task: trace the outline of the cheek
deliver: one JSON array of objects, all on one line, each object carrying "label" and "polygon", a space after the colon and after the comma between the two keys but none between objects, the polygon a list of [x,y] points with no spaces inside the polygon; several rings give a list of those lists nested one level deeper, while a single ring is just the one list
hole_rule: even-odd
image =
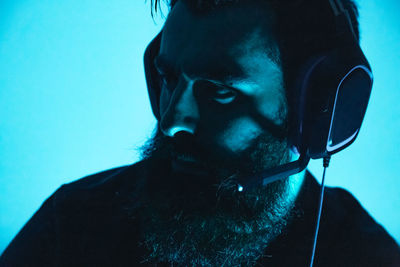
[{"label": "cheek", "polygon": [[238,118],[234,120],[227,124],[227,126],[218,137],[218,143],[225,149],[236,154],[241,152],[251,146],[253,140],[257,138],[262,132],[262,130],[259,126],[254,120],[249,117],[241,117],[243,118]]},{"label": "cheek", "polygon": [[254,102],[256,111],[264,117],[269,119],[277,125],[281,125],[284,123],[287,116],[287,103],[286,98],[284,94],[276,90],[270,92],[261,94],[256,97]]}]

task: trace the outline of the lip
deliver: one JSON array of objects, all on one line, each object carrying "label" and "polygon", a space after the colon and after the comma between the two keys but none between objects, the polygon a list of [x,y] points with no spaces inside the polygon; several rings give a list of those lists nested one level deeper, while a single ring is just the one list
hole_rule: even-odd
[{"label": "lip", "polygon": [[207,174],[207,171],[205,170],[200,162],[192,156],[189,155],[179,154],[172,160],[172,168],[176,171],[183,173],[195,175],[203,175]]},{"label": "lip", "polygon": [[190,155],[182,154],[177,154],[175,158],[176,160],[188,163],[198,164],[198,160],[194,157]]}]

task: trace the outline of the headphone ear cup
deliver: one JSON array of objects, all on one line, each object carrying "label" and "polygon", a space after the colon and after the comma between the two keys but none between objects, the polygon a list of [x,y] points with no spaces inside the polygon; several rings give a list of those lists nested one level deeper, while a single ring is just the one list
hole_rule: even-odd
[{"label": "headphone ear cup", "polygon": [[303,81],[303,85],[300,92],[303,96],[299,111],[300,118],[299,119],[302,149],[307,151],[310,157],[315,159],[325,157],[343,149],[352,143],[355,139],[361,126],[367,106],[372,86],[372,74],[368,63],[359,46],[353,46],[352,49],[349,47],[333,50],[315,62],[307,77]]},{"label": "headphone ear cup", "polygon": [[161,41],[162,32],[160,32],[149,44],[146,49],[144,55],[144,68],[147,87],[152,110],[153,113],[157,120],[161,119],[160,118],[159,102],[161,91],[159,74],[154,64],[154,58],[158,55],[160,47]]}]

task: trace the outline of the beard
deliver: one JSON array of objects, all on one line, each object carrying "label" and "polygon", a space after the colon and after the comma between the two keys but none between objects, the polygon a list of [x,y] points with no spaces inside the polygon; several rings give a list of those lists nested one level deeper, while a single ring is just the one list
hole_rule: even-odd
[{"label": "beard", "polygon": [[195,143],[193,137],[172,138],[164,136],[158,128],[156,134],[142,148],[142,159],[154,159],[171,160],[180,154],[195,154],[205,172],[198,175],[171,171],[163,177],[146,177],[146,193],[141,195],[140,204],[134,212],[140,216],[142,234],[140,244],[149,252],[142,261],[154,265],[165,263],[175,266],[199,265],[204,266],[236,266],[240,265],[253,266],[263,256],[266,248],[285,228],[291,219],[293,203],[288,200],[290,185],[288,178],[263,186],[257,187],[243,193],[236,191],[235,177],[251,175],[264,169],[288,162],[291,157],[286,140],[279,140],[267,133],[263,134],[256,138],[251,146],[238,157],[232,156],[221,157],[221,154],[205,150],[204,146]]}]

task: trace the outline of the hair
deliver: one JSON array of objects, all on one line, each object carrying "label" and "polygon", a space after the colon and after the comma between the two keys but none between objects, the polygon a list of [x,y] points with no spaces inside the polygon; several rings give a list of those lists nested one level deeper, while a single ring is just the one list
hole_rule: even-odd
[{"label": "hair", "polygon": [[[294,94],[290,89],[294,86],[299,72],[308,59],[340,46],[342,40],[338,39],[333,11],[328,0],[164,0],[171,10],[178,1],[185,1],[194,12],[206,12],[213,9],[221,8],[224,6],[246,1],[251,2],[258,3],[263,7],[268,7],[267,15],[272,15],[273,24],[272,29],[278,45],[279,51],[279,59],[282,68],[285,88],[287,89],[287,97],[289,101],[293,100]],[[358,8],[353,0],[341,0],[342,5],[348,12],[357,43],[359,38]],[[161,0],[151,0],[152,16],[160,7]]]}]

